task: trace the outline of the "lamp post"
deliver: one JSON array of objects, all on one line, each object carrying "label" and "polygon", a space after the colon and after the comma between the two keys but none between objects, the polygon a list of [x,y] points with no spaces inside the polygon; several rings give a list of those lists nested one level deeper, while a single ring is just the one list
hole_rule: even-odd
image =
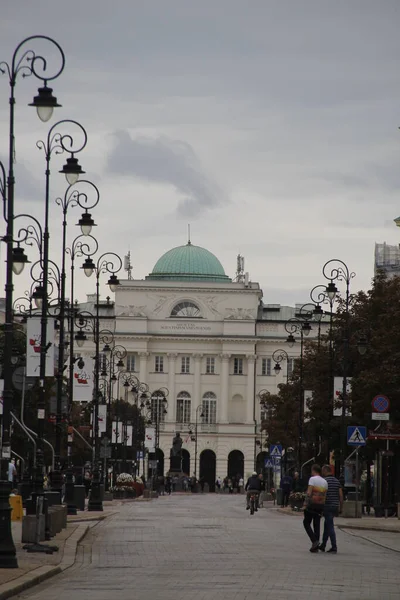
[{"label": "lamp post", "polygon": [[343,475],[345,455],[346,451],[346,419],[348,392],[349,349],[350,339],[350,286],[351,280],[355,277],[355,273],[350,271],[347,265],[342,261],[338,259],[331,259],[325,263],[322,269],[322,274],[329,282],[326,287],[325,292],[331,304],[331,311],[332,313],[334,303],[337,298],[339,291],[335,282],[344,282],[345,286],[344,305],[344,313],[343,348],[342,375],[342,388],[341,437],[340,473]]},{"label": "lamp post", "polygon": [[[304,392],[303,375],[304,377],[303,367],[304,338],[308,336],[312,329],[311,323],[310,322],[315,308],[314,304],[306,304],[301,307],[297,316],[289,320],[285,324],[285,329],[289,335],[288,336],[286,341],[290,347],[293,347],[296,341],[294,334],[300,334],[300,371],[299,394],[299,407],[298,430],[299,441],[298,446],[298,457],[299,469],[301,468],[302,460],[303,426]],[[309,310],[305,309],[309,306]]]},{"label": "lamp post", "polygon": [[275,362],[274,369],[275,374],[278,375],[281,371],[282,367],[281,369],[280,363],[284,360],[286,360],[287,364],[286,377],[286,381],[288,381],[289,377],[289,357],[288,353],[284,350],[283,349],[279,349],[274,351],[272,357]]},{"label": "lamp post", "polygon": [[[166,413],[167,415],[168,403],[167,398],[169,394],[169,389],[162,387],[149,394],[142,393],[140,408],[145,411],[144,414],[147,425],[155,425],[155,444],[154,442],[155,456],[152,471],[152,488],[155,489],[156,477],[158,470],[158,466],[157,459],[159,447],[161,423],[164,423]],[[153,468],[155,464],[157,468]]]},{"label": "lamp post", "polygon": [[[60,172],[65,174],[67,181],[70,185],[76,183],[80,174],[84,173],[75,156],[79,152],[86,146],[87,136],[85,129],[76,121],[68,120],[61,120],[50,128],[45,141],[41,140],[37,142],[38,148],[44,151],[46,164],[45,177],[45,207],[43,237],[43,247],[42,264],[43,274],[42,279],[43,293],[41,311],[41,332],[39,386],[39,395],[37,408],[38,422],[38,431],[37,464],[35,483],[35,491],[37,495],[43,495],[43,454],[42,443],[44,431],[45,407],[45,397],[46,359],[48,348],[47,339],[48,279],[49,251],[49,219],[50,197],[50,163],[53,153],[57,154],[65,152],[70,154]],[[83,141],[76,144],[73,137],[69,134],[62,134],[56,129],[67,124],[76,125],[83,135]],[[65,295],[65,283],[64,285],[64,297]],[[61,395],[59,401],[61,402]]]},{"label": "lamp post", "polygon": [[[3,199],[4,209],[4,217],[7,224],[6,229],[6,236],[2,239],[7,243],[6,267],[5,304],[3,375],[4,380],[2,425],[3,429],[1,462],[0,491],[0,568],[17,568],[16,551],[11,532],[11,509],[9,503],[9,495],[11,487],[8,481],[8,464],[11,457],[10,432],[13,396],[12,379],[12,361],[13,301],[13,272],[19,273],[14,266],[15,253],[13,247],[14,225],[14,204],[15,182],[14,166],[15,160],[15,88],[19,75],[26,76],[33,75],[43,83],[31,105],[36,107],[39,118],[43,121],[50,119],[54,108],[60,106],[46,83],[55,79],[62,73],[65,63],[65,57],[62,48],[51,38],[39,35],[26,38],[16,47],[10,63],[0,62],[0,72],[8,75],[10,91],[9,104],[9,134],[8,175],[6,181],[5,168],[1,164],[1,177],[0,192]],[[60,68],[54,74],[46,73],[47,61],[45,57],[30,49],[30,42],[36,44],[39,40],[47,42],[58,50],[61,60]]]},{"label": "lamp post", "polygon": [[198,422],[199,418],[204,418],[203,407],[201,403],[196,409],[195,414],[195,420],[194,429],[192,424],[189,424],[189,433],[192,437],[193,433],[193,428],[194,430],[195,453],[194,476],[196,485],[197,481],[197,465],[198,443]]},{"label": "lamp post", "polygon": [[[55,450],[56,456],[56,466],[60,469],[61,441],[61,433],[60,429],[63,388],[63,376],[66,345],[65,340],[66,294],[66,270],[67,214],[69,209],[78,206],[84,211],[78,224],[81,229],[81,237],[86,237],[90,236],[92,228],[95,225],[88,210],[92,209],[98,204],[100,197],[99,190],[95,185],[88,181],[83,180],[72,184],[67,189],[63,198],[57,198],[56,203],[61,207],[63,216],[62,229],[62,247],[60,279],[59,340],[59,348],[57,378],[57,393],[56,436]],[[94,197],[90,198],[92,190],[94,193]],[[80,191],[81,188],[87,191]],[[73,296],[70,301],[73,302]]]},{"label": "lamp post", "polygon": [[100,276],[108,272],[110,275],[108,282],[111,292],[115,292],[120,283],[116,275],[122,268],[122,260],[117,254],[109,252],[101,255],[98,259],[96,265],[93,261],[91,257],[86,258],[82,267],[86,276],[90,277],[94,272],[96,277],[96,314],[95,323],[96,329],[94,337],[95,339],[95,370],[94,407],[94,432],[95,436],[94,445],[94,458],[95,466],[98,465],[99,458],[98,421],[98,398],[99,386],[100,364],[99,365],[100,343]]}]

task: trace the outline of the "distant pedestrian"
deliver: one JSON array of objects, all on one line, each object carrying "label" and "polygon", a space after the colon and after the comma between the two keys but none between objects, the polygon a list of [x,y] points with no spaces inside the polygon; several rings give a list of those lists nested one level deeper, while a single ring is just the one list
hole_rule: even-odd
[{"label": "distant pedestrian", "polygon": [[293,485],[293,481],[291,477],[287,474],[285,474],[282,478],[280,483],[280,487],[282,491],[282,507],[284,507],[288,506],[290,493],[291,493]]},{"label": "distant pedestrian", "polygon": [[244,481],[243,477],[240,477],[239,482],[239,493],[243,494],[242,493],[244,492]]},{"label": "distant pedestrian", "polygon": [[172,487],[172,479],[170,475],[169,474],[166,478],[165,483],[165,489],[167,494],[170,495],[171,495]]},{"label": "distant pedestrian", "polygon": [[320,523],[324,508],[328,485],[325,479],[321,475],[321,468],[319,464],[314,464],[311,471],[312,475],[308,483],[307,494],[305,502],[304,518],[303,523],[306,532],[313,544],[309,551],[314,553],[318,552],[320,533]]},{"label": "distant pedestrian", "polygon": [[17,479],[17,470],[15,464],[15,459],[11,459],[11,460],[8,465],[8,481],[12,483],[14,485]]},{"label": "distant pedestrian", "polygon": [[263,504],[265,497],[265,492],[266,488],[264,479],[262,474],[260,473],[258,477],[261,483],[261,490],[259,500],[259,507],[262,508],[263,508]]},{"label": "distant pedestrian", "polygon": [[216,492],[219,493],[221,492],[222,481],[221,477],[217,477],[216,482]]},{"label": "distant pedestrian", "polygon": [[299,472],[297,471],[295,471],[293,476],[292,489],[292,490],[294,493],[299,492],[303,492],[303,483],[301,479],[300,480]]},{"label": "distant pedestrian", "polygon": [[84,481],[85,493],[86,497],[88,497],[91,484],[91,475],[89,471],[85,471],[84,477]]},{"label": "distant pedestrian", "polygon": [[343,505],[343,493],[341,485],[338,479],[333,476],[331,467],[329,465],[325,465],[322,470],[322,474],[328,484],[328,488],[323,512],[324,518],[324,529],[322,542],[319,547],[320,550],[324,552],[329,538],[331,542],[331,548],[327,551],[330,553],[337,553],[337,549],[336,536],[334,526],[334,517],[338,515],[342,511]]}]

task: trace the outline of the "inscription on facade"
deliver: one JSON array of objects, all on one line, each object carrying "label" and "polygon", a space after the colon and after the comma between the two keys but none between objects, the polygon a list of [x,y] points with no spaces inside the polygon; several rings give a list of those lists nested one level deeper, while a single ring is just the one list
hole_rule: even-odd
[{"label": "inscription on facade", "polygon": [[177,332],[196,332],[200,333],[205,332],[210,332],[212,329],[210,325],[201,325],[197,323],[183,322],[179,323],[160,325],[160,329],[164,331]]}]

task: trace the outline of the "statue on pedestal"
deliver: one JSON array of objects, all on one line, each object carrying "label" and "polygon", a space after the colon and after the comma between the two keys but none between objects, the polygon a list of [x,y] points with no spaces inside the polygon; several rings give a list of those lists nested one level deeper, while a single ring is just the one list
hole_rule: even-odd
[{"label": "statue on pedestal", "polygon": [[183,441],[181,437],[180,436],[180,432],[177,432],[174,438],[173,437],[173,442],[172,447],[170,451],[170,457],[181,457],[182,455],[182,447]]},{"label": "statue on pedestal", "polygon": [[182,469],[182,447],[183,441],[178,431],[173,439],[172,449],[171,447],[170,452],[170,472],[177,472],[181,473]]}]

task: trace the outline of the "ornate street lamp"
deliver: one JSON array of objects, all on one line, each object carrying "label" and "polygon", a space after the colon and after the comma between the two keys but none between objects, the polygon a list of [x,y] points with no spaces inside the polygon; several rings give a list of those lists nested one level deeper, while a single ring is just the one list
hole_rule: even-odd
[{"label": "ornate street lamp", "polygon": [[286,379],[288,382],[289,374],[289,357],[288,353],[284,350],[283,349],[279,349],[274,351],[272,357],[275,362],[274,369],[275,374],[278,375],[281,371],[282,369],[280,364],[284,359],[287,362]]},{"label": "ornate street lamp", "polygon": [[[350,339],[350,286],[351,280],[355,277],[355,273],[350,271],[347,265],[339,259],[331,259],[325,263],[322,269],[322,274],[329,282],[326,287],[325,292],[331,303],[331,315],[333,311],[333,305],[339,293],[336,282],[342,282],[345,284],[344,307],[343,354],[342,391],[341,438],[340,472],[343,474],[344,464],[346,449],[346,417],[348,392],[347,387],[348,382]],[[333,386],[332,388],[332,402],[333,400]]]},{"label": "ornate street lamp", "polygon": [[[5,183],[5,167],[1,164],[1,174],[4,181],[0,187],[4,206],[4,217],[7,224],[4,240],[7,245],[6,268],[4,342],[3,370],[4,376],[3,407],[2,428],[3,426],[0,486],[0,568],[17,568],[16,550],[12,538],[9,505],[10,485],[8,481],[8,466],[11,455],[10,437],[11,413],[13,400],[12,371],[13,289],[13,260],[15,256],[13,250],[14,228],[14,204],[15,182],[14,166],[15,160],[15,92],[18,76],[33,75],[44,83],[33,103],[41,120],[50,118],[54,107],[59,106],[46,83],[55,79],[62,73],[65,63],[65,57],[62,49],[57,42],[46,36],[32,36],[23,40],[17,47],[14,52],[10,63],[0,62],[0,72],[8,75],[10,90],[9,107],[9,145],[7,187]],[[61,62],[59,69],[54,73],[46,72],[47,62],[44,56],[36,54],[29,46],[31,42],[35,44],[40,40],[48,42],[59,51]]]},{"label": "ornate street lamp", "polygon": [[298,450],[298,458],[299,468],[301,468],[302,462],[303,424],[304,400],[303,402],[304,392],[304,387],[303,380],[304,372],[303,363],[304,341],[304,337],[308,336],[312,328],[310,322],[316,305],[308,303],[302,306],[297,316],[291,319],[285,323],[285,328],[288,334],[287,342],[289,347],[293,347],[296,341],[294,334],[300,334],[300,371],[299,394],[299,408],[298,429],[299,433]]},{"label": "ornate street lamp", "polygon": [[194,430],[195,453],[195,462],[194,471],[195,485],[197,482],[197,465],[198,443],[198,424],[199,418],[203,420],[204,416],[203,407],[201,403],[196,409],[195,414],[195,421],[194,428],[192,424],[189,424],[189,433],[192,437]]}]

